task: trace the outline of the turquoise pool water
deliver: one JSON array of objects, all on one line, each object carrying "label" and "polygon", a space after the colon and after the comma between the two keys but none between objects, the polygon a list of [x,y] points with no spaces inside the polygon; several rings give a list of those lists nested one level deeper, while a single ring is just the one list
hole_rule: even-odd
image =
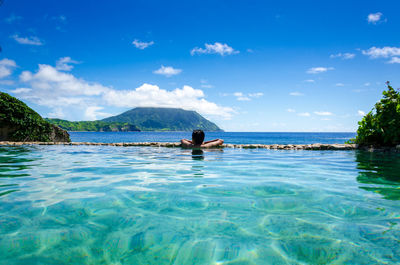
[{"label": "turquoise pool water", "polygon": [[221,150],[208,150],[201,154],[177,148],[86,146],[29,146],[23,147],[0,147],[0,264],[305,264],[395,264],[400,262],[400,182],[400,156],[367,153],[352,151],[293,151],[225,149]]}]

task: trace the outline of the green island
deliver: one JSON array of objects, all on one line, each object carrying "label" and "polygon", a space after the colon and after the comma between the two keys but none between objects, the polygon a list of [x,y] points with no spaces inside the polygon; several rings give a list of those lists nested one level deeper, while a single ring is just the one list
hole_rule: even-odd
[{"label": "green island", "polygon": [[222,131],[216,124],[206,119],[195,111],[190,111],[176,108],[137,107],[118,115],[95,121],[70,121],[58,119],[47,119],[45,120],[63,129],[70,131],[191,131],[195,129],[200,129],[206,131]]},{"label": "green island", "polygon": [[52,124],[53,124],[65,130],[70,131],[77,131],[100,132],[107,132],[130,131],[141,131],[136,126],[128,123],[116,122],[108,122],[96,120],[97,121],[71,121],[60,119],[54,119],[46,118],[45,120]]}]

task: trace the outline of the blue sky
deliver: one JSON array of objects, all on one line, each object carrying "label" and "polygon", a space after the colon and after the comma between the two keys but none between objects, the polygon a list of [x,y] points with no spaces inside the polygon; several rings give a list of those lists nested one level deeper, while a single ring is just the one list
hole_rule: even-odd
[{"label": "blue sky", "polygon": [[114,115],[138,106],[178,107],[195,110],[229,131],[355,131],[363,114],[371,110],[375,102],[379,100],[387,79],[396,87],[400,87],[400,16],[400,1],[270,1],[60,1],[35,1],[5,0],[0,9],[0,89],[22,100],[45,117],[55,117],[73,120],[92,120]]}]

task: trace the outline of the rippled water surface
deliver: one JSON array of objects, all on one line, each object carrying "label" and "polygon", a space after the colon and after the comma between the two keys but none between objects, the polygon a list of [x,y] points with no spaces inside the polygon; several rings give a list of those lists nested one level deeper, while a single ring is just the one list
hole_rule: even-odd
[{"label": "rippled water surface", "polygon": [[197,152],[175,148],[87,146],[29,146],[23,147],[0,147],[0,264],[396,264],[400,263],[400,156],[392,154],[377,154],[349,151],[291,151],[226,149]]}]

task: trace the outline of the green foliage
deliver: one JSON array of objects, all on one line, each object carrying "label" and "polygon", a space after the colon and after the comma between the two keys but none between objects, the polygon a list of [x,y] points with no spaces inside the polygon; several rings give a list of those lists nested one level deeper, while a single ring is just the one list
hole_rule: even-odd
[{"label": "green foliage", "polygon": [[365,115],[359,123],[359,127],[357,131],[357,135],[354,142],[361,145],[370,145],[393,146],[400,144],[400,92],[392,87],[388,81],[387,84],[388,90],[383,92],[383,98],[375,104],[375,109]]},{"label": "green foliage", "polygon": [[194,111],[190,111],[174,108],[164,108],[140,107],[125,112],[119,115],[107,118],[102,120],[108,122],[125,122],[131,124],[135,124],[141,131],[191,131],[195,129],[201,129],[205,131],[222,131],[217,125],[209,121]]},{"label": "green foliage", "polygon": [[128,123],[116,122],[94,121],[79,121],[73,122],[65,120],[59,119],[47,119],[45,120],[65,130],[70,131],[105,131],[103,132],[110,131],[141,131],[137,127]]},{"label": "green foliage", "polygon": [[8,139],[15,141],[50,141],[49,136],[52,131],[52,126],[47,122],[38,114],[21,101],[11,96],[6,93],[0,92],[0,129],[9,131]]}]

